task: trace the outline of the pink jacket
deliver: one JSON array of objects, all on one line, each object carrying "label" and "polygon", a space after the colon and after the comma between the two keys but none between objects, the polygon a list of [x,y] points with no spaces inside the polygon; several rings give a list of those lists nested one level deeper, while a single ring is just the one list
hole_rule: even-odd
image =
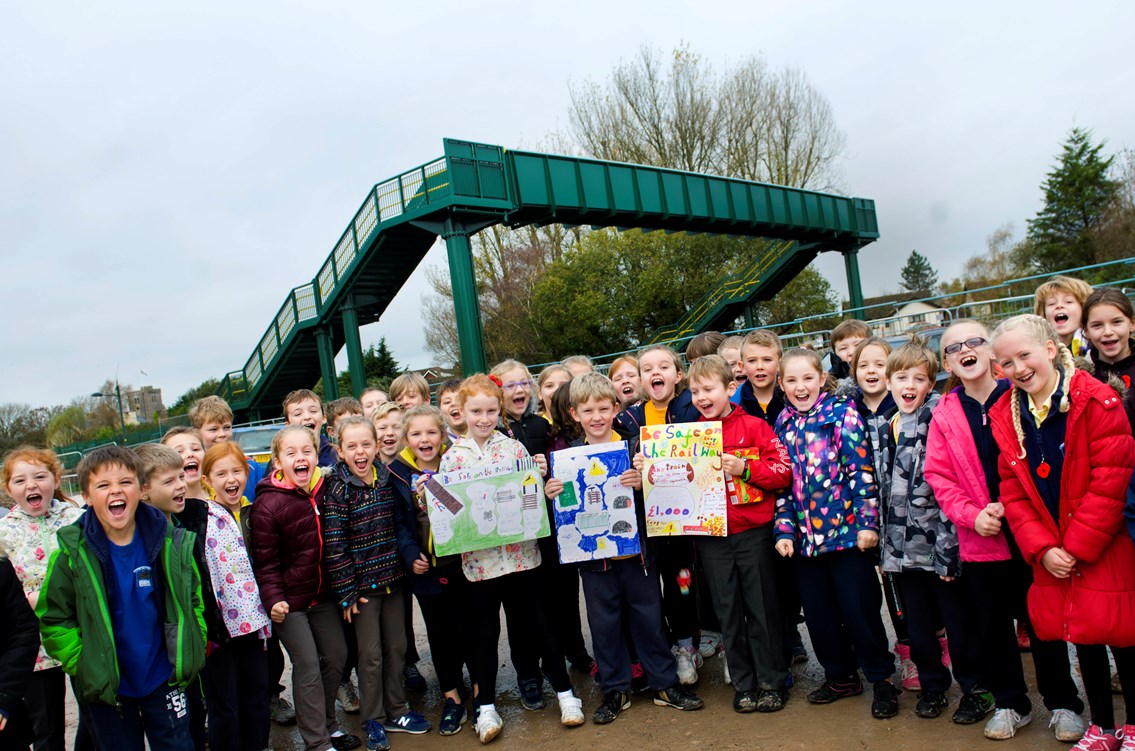
[{"label": "pink jacket", "polygon": [[981,510],[991,502],[979,455],[959,397],[955,391],[943,396],[934,412],[928,433],[924,473],[942,510],[958,529],[961,561],[984,562],[1009,560],[1011,556],[1004,534],[984,538],[974,530],[974,521]]}]

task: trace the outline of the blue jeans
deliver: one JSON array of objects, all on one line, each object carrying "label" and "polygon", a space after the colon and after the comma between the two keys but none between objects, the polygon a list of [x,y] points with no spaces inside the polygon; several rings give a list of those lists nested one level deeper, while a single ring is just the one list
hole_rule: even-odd
[{"label": "blue jeans", "polygon": [[102,703],[86,704],[85,713],[89,729],[99,751],[144,751],[144,740],[148,741],[150,751],[194,751],[194,745],[190,734],[188,702],[184,692],[181,688],[162,686],[147,696],[139,699],[120,697],[121,709]]}]

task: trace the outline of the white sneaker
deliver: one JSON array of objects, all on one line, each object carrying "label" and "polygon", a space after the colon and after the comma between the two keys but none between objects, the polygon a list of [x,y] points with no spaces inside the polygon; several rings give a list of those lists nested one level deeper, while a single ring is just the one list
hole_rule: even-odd
[{"label": "white sneaker", "polygon": [[1052,712],[1049,726],[1054,732],[1055,738],[1059,741],[1068,743],[1077,742],[1083,737],[1086,727],[1080,716],[1068,709],[1057,709]]},{"label": "white sneaker", "polygon": [[1006,708],[998,708],[985,726],[984,731],[985,737],[995,740],[1006,740],[1015,736],[1017,730],[1031,722],[1031,713],[1023,717],[1014,710]]},{"label": "white sneaker", "polygon": [[585,719],[582,707],[582,700],[573,695],[559,699],[559,704],[561,712],[561,724],[568,727],[578,726],[584,724]]},{"label": "white sneaker", "polygon": [[698,654],[695,650],[678,647],[674,650],[677,666],[677,674],[681,685],[693,685],[697,683],[698,679],[697,669],[694,660],[694,655]]},{"label": "white sneaker", "polygon": [[716,655],[721,646],[722,642],[720,633],[716,632],[703,630],[700,637],[698,649],[700,655],[705,659],[709,659]]},{"label": "white sneaker", "polygon": [[480,711],[475,727],[481,742],[486,744],[493,740],[501,731],[503,727],[503,722],[498,712],[494,709],[483,708]]},{"label": "white sneaker", "polygon": [[731,678],[727,661],[723,659],[724,669],[724,682],[727,686],[731,684]]}]

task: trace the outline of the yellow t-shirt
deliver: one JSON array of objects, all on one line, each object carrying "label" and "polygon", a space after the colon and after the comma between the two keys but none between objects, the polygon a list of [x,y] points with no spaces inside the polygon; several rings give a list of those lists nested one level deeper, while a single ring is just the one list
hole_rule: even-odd
[{"label": "yellow t-shirt", "polygon": [[660,410],[654,406],[652,401],[648,400],[644,403],[644,416],[646,425],[659,425],[667,423],[666,411],[665,407]]}]

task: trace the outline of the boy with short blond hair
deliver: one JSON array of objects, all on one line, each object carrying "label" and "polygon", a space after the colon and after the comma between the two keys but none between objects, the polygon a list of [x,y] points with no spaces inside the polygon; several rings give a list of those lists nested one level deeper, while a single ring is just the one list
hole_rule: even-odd
[{"label": "boy with short blond hair", "polygon": [[1034,308],[1035,314],[1046,319],[1053,324],[1062,343],[1068,346],[1074,356],[1087,356],[1091,346],[1083,332],[1082,309],[1088,297],[1093,292],[1092,287],[1080,279],[1064,276],[1056,276],[1037,288],[1035,293]]},{"label": "boy with short blond hair", "polygon": [[192,424],[200,433],[203,444],[203,448],[206,452],[215,443],[231,440],[234,415],[226,401],[217,395],[210,395],[197,400],[189,411],[189,419]]},{"label": "boy with short blond hair", "polygon": [[727,537],[698,539],[698,552],[721,627],[727,663],[735,695],[733,707],[736,712],[774,712],[783,709],[788,698],[787,684],[789,665],[778,585],[774,572],[774,551],[773,526],[776,494],[791,483],[792,473],[787,451],[768,424],[734,406],[729,399],[736,387],[725,359],[718,355],[708,355],[692,364],[687,377],[693,401],[703,420],[722,423],[722,468],[726,476],[727,498]]},{"label": "boy with short blond hair", "polygon": [[407,372],[395,378],[389,388],[390,400],[397,403],[402,409],[407,410],[413,407],[430,403],[429,384],[423,376],[417,373]]},{"label": "boy with short blond hair", "polygon": [[856,348],[861,341],[871,336],[871,329],[865,322],[855,319],[849,319],[841,322],[833,329],[830,336],[832,350],[831,365],[829,372],[838,380],[844,379],[851,375],[850,368],[850,362]]},{"label": "boy with short blond hair", "polygon": [[738,402],[745,412],[766,422],[770,427],[774,427],[777,420],[786,403],[778,382],[779,364],[782,353],[782,346],[778,337],[770,331],[761,329],[751,332],[745,336],[740,348],[740,365],[747,377],[745,382],[740,384],[738,390],[740,396]]},{"label": "boy with short blond hair", "polygon": [[[631,661],[624,634],[628,628],[657,705],[674,707],[682,710],[696,710],[703,706],[702,700],[679,684],[676,661],[663,628],[662,601],[658,573],[645,532],[646,526],[641,473],[632,466],[618,480],[633,491],[641,554],[579,563],[595,659],[598,667],[597,679],[604,698],[592,718],[595,724],[606,724],[615,720],[620,712],[630,707]],[[571,416],[583,427],[584,436],[572,445],[597,445],[626,440],[630,457],[638,455],[638,434],[620,435],[615,428],[619,402],[614,384],[604,375],[592,372],[578,376],[571,381],[569,395]],[[564,485],[561,479],[551,478],[545,486],[546,497],[553,499],[562,492]]]},{"label": "boy with short blond hair", "polygon": [[36,608],[44,648],[73,678],[73,688],[97,747],[141,751],[147,739],[153,750],[192,750],[185,686],[198,675],[205,662],[205,629],[199,575],[192,558],[194,535],[170,524],[159,510],[140,504],[143,467],[138,455],[119,446],[96,448],[81,461],[76,471],[88,509],[78,521],[61,529]]}]

